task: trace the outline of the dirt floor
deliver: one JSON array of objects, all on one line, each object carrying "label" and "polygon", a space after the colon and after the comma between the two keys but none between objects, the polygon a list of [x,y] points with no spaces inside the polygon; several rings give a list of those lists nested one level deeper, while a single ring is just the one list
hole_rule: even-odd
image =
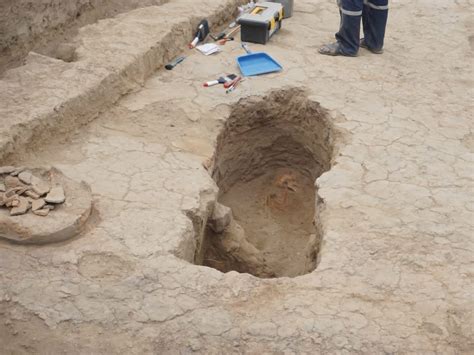
[{"label": "dirt floor", "polygon": [[[253,51],[266,51],[282,63],[283,72],[247,79],[230,95],[220,87],[204,88],[202,84],[223,74],[238,73],[235,58],[244,53],[237,41],[226,44],[220,54],[209,57],[182,48],[188,58],[172,71],[158,70],[140,87],[101,111],[90,123],[66,121],[62,135],[48,136],[48,124],[34,126],[42,131],[27,146],[16,149],[1,163],[31,166],[53,165],[70,177],[91,185],[95,209],[84,233],[69,241],[41,246],[24,246],[0,240],[0,340],[5,353],[143,354],[471,354],[474,348],[473,253],[474,131],[472,117],[472,1],[449,2],[442,0],[392,4],[385,51],[381,56],[362,50],[358,58],[333,58],[316,55],[318,46],[332,39],[339,22],[337,8],[332,0],[297,0],[293,17],[285,21],[282,29],[267,46],[251,45]],[[195,261],[213,236],[205,228],[217,200],[233,209],[234,219],[229,229],[254,259],[248,261],[263,268],[240,273],[241,249],[227,245],[224,238],[212,246],[212,257],[236,253],[223,272]],[[91,39],[81,51],[96,47],[92,40],[95,35],[100,49],[113,37],[103,38],[107,22],[85,29]],[[193,2],[182,0],[164,7],[193,18]],[[146,15],[138,10],[112,23],[117,26],[130,20],[137,28]],[[80,63],[64,63],[63,76],[80,67],[83,77],[90,71]],[[50,90],[49,81],[37,90],[39,96]],[[126,35],[115,46],[126,51]],[[282,150],[291,153],[281,160]],[[45,60],[41,65],[58,65]],[[149,57],[138,65],[147,66]]]}]

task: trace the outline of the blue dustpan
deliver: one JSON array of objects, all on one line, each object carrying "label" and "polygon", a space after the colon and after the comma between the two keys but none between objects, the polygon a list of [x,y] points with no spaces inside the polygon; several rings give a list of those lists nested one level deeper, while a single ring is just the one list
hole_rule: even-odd
[{"label": "blue dustpan", "polygon": [[242,44],[242,47],[246,50],[247,54],[237,58],[237,62],[239,66],[240,70],[244,76],[252,76],[264,74],[281,71],[282,67],[279,63],[266,53],[263,52],[253,53],[248,49],[246,44]]}]

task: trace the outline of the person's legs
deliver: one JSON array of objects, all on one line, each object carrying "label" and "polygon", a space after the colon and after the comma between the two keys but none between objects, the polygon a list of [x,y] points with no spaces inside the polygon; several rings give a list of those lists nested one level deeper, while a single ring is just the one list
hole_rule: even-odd
[{"label": "person's legs", "polygon": [[385,32],[388,16],[388,0],[364,0],[363,14],[362,18],[363,24],[364,38],[361,45],[376,53],[381,53],[384,43]]},{"label": "person's legs", "polygon": [[359,49],[360,27],[363,8],[363,0],[337,0],[341,18],[341,22],[339,31],[336,35],[337,42],[332,44],[323,46],[319,51],[321,54],[334,55],[356,56]]},{"label": "person's legs", "polygon": [[341,17],[341,25],[339,31],[336,35],[336,39],[340,45],[342,53],[349,55],[357,55],[359,48],[360,33],[361,19],[363,11],[363,0],[340,0],[339,2]]}]

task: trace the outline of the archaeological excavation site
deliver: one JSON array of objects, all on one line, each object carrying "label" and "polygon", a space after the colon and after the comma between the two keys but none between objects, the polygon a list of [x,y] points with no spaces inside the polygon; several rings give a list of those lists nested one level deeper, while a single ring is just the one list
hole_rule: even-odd
[{"label": "archaeological excavation site", "polygon": [[474,354],[474,182],[473,67],[470,63],[474,50],[473,4],[469,0],[404,3],[381,0],[257,0],[2,0],[0,10],[0,354],[395,354]]}]

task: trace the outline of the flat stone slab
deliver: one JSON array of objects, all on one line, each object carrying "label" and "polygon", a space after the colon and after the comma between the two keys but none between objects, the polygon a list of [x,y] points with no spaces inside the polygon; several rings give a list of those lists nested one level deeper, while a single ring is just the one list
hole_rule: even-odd
[{"label": "flat stone slab", "polygon": [[58,204],[62,204],[65,200],[65,196],[64,189],[60,186],[55,186],[57,187],[53,187],[44,200],[49,203]]},{"label": "flat stone slab", "polygon": [[79,234],[90,215],[92,204],[92,197],[90,187],[84,182],[79,183],[65,176],[62,172],[55,168],[47,170],[43,169],[31,169],[32,173],[42,179],[51,183],[51,185],[59,185],[63,187],[64,191],[62,196],[66,195],[67,199],[65,203],[57,206],[53,211],[46,212],[46,211],[34,214],[30,213],[19,216],[11,216],[8,210],[4,209],[0,209],[0,237],[20,243],[36,244],[57,242],[71,238]]}]

